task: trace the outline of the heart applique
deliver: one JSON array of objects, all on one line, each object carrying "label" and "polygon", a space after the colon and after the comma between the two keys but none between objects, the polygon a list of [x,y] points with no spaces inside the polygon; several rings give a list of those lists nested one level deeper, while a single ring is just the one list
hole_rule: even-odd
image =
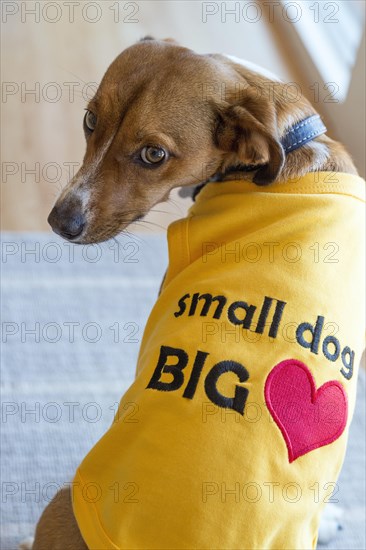
[{"label": "heart applique", "polygon": [[268,375],[265,385],[265,400],[272,416],[281,431],[287,446],[290,463],[308,452],[331,443],[340,437],[346,427],[348,409],[347,396],[341,383],[334,380],[325,383],[317,391],[314,379],[308,367],[300,361],[293,359],[287,359],[276,365]]}]

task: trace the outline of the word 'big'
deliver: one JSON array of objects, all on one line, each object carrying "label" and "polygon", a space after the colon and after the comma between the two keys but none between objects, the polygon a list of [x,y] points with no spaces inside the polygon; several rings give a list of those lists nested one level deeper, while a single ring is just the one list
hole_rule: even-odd
[{"label": "word 'big'", "polygon": [[[226,373],[234,373],[237,377],[239,382],[243,383],[248,380],[249,374],[245,367],[236,361],[228,360],[218,362],[214,365],[205,377],[204,386],[205,392],[210,401],[223,408],[229,408],[234,410],[243,415],[245,404],[248,394],[248,389],[238,385],[234,385],[234,396],[226,396],[219,392],[217,388],[218,380]],[[183,349],[166,346],[161,346],[158,362],[147,388],[163,391],[175,391],[179,389],[183,386],[185,379],[184,372],[189,360],[189,356]],[[182,396],[191,399],[194,397],[202,371],[209,353],[201,351],[197,351],[190,376],[184,390]],[[163,381],[164,375],[169,375],[170,381]],[[170,364],[169,358],[174,358],[175,362]]]}]

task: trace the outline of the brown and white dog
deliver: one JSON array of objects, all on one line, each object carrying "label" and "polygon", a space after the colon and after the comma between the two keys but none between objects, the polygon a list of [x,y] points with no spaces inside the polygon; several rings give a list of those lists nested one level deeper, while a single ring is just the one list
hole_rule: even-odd
[{"label": "brown and white dog", "polygon": [[[120,54],[108,69],[94,98],[90,101],[84,121],[84,128],[87,146],[82,167],[62,192],[49,217],[49,222],[55,232],[72,242],[81,244],[101,242],[114,236],[149,212],[154,205],[167,199],[172,189],[214,179],[249,179],[260,185],[298,177],[313,171],[330,171],[357,174],[356,168],[344,147],[323,134],[290,154],[285,153],[280,141],[287,129],[300,121],[317,113],[305,97],[295,98],[288,87],[271,74],[239,60],[218,54],[200,55],[169,40],[161,41],[147,37]],[[33,550],[80,550],[86,548],[73,515],[70,493],[64,489],[46,508],[37,527]],[[243,172],[241,167],[250,165],[250,171]]]},{"label": "brown and white dog", "polygon": [[[87,148],[82,167],[62,192],[48,218],[53,230],[73,242],[83,244],[103,241],[119,233],[135,220],[144,216],[156,204],[167,199],[172,188],[192,185],[226,172],[230,167],[230,174],[226,178],[237,179],[244,176],[263,186],[279,179],[285,180],[319,170],[357,174],[354,164],[342,145],[323,135],[285,157],[280,140],[286,130],[298,121],[315,114],[315,110],[304,97],[297,98],[286,84],[255,71],[233,58],[217,54],[199,55],[172,42],[146,39],[122,52],[108,69],[94,98],[90,101],[84,121]],[[233,170],[238,165],[258,165],[259,169],[248,174]]]}]

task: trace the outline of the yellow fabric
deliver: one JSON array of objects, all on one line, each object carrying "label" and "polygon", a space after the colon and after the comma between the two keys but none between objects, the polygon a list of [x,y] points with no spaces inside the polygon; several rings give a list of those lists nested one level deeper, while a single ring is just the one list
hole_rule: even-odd
[{"label": "yellow fabric", "polygon": [[[211,183],[202,190],[187,217],[172,224],[168,229],[169,268],[162,292],[147,323],[139,355],[136,380],[123,397],[113,425],[81,463],[74,481],[74,512],[88,548],[169,549],[315,549],[320,514],[336,483],[344,456],[349,425],[354,407],[358,366],[364,345],[364,181],[355,175],[323,173],[307,174],[298,180],[259,187],[247,181]],[[275,365],[288,358],[302,361],[312,373],[317,389],[330,379],[340,382],[348,397],[348,417],[346,429],[336,441],[310,451],[290,462],[284,437],[269,411],[264,398],[265,380]],[[220,395],[229,398],[240,388],[248,390],[245,406],[242,412],[213,403],[206,393],[205,382],[214,365],[223,361],[237,362],[247,370],[248,378],[241,382],[236,372],[224,372],[217,380],[216,388]],[[318,354],[296,341],[296,327],[306,322],[314,326],[319,316],[324,317]],[[341,351],[347,347],[354,352],[353,371],[342,363],[341,353],[336,360],[328,360],[322,350],[322,343],[328,334],[336,337]],[[232,323],[228,316],[228,306],[237,301],[255,306],[250,329]],[[215,319],[217,300],[202,314],[205,300],[201,299],[192,315],[188,316],[194,293],[224,296],[227,300],[220,317]],[[180,349],[182,370],[156,372],[161,350]],[[262,335],[255,331],[265,296],[274,298]],[[268,336],[275,306],[279,302],[286,302],[275,338]],[[196,373],[205,358],[195,389],[191,375],[198,350]],[[177,365],[178,357],[170,354],[167,365]],[[243,318],[243,310],[236,310],[237,318]],[[328,354],[334,354],[334,347],[328,346]]]}]

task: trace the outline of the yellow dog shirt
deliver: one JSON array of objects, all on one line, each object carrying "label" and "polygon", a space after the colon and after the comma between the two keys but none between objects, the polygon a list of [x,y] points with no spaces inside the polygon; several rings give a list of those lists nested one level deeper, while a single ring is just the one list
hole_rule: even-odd
[{"label": "yellow dog shirt", "polygon": [[208,184],[200,193],[187,218],[173,222],[168,231],[170,263],[163,289],[147,323],[140,351],[136,379],[122,399],[113,425],[81,463],[74,480],[74,510],[82,535],[90,549],[306,549],[315,547],[320,516],[325,503],[337,499],[337,480],[345,453],[348,430],[355,403],[357,370],[364,344],[363,293],[364,181],[356,176],[323,172],[309,174],[297,180],[260,187],[244,180]]}]

